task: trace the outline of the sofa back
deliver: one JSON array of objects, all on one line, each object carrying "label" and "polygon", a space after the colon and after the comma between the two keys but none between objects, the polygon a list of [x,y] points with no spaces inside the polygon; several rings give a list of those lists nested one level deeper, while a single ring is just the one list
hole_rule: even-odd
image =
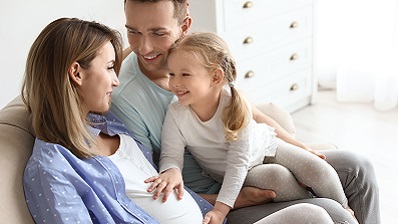
[{"label": "sofa back", "polygon": [[0,111],[0,172],[1,170],[0,178],[1,182],[0,187],[0,223],[29,224],[34,222],[26,205],[23,188],[23,181],[22,179],[25,166],[32,152],[34,141],[34,135],[31,127],[31,123],[29,118],[29,114],[25,108],[20,96],[18,96],[2,109]]}]

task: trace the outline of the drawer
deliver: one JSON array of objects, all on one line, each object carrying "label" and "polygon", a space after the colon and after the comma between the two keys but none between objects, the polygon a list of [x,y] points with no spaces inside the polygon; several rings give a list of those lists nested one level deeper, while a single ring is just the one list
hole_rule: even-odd
[{"label": "drawer", "polygon": [[226,32],[221,34],[227,43],[234,57],[238,60],[267,52],[270,50],[305,37],[309,37],[313,34],[312,13],[311,14],[312,7],[305,7],[287,14],[283,14],[268,20],[255,24],[250,24],[237,30]]},{"label": "drawer", "polygon": [[247,98],[256,105],[264,103],[272,102],[285,108],[292,104],[299,101],[312,95],[312,68],[306,68],[306,69],[293,73],[289,76],[274,82],[269,83],[257,88],[242,89],[240,85],[238,87]]},{"label": "drawer", "polygon": [[313,4],[313,0],[223,0],[224,20],[225,27],[224,25],[225,32],[236,28],[242,27],[255,22],[263,20],[269,17],[273,16],[299,8],[304,6]]},{"label": "drawer", "polygon": [[260,57],[253,57],[247,60],[237,61],[237,84],[241,87],[247,89],[257,89],[267,85],[270,83],[283,78],[296,71],[303,69],[312,65],[313,58],[312,39],[307,38],[288,45],[287,45],[271,52]]}]

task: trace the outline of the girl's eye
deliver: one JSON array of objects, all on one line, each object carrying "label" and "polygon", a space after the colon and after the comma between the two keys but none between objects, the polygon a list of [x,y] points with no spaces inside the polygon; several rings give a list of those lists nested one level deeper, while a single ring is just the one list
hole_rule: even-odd
[{"label": "girl's eye", "polygon": [[189,76],[191,75],[187,73],[183,73],[182,76]]},{"label": "girl's eye", "polygon": [[108,70],[114,70],[115,67],[113,66],[109,67],[108,66]]},{"label": "girl's eye", "polygon": [[174,73],[169,73],[170,78],[171,77],[174,77],[175,76]]}]

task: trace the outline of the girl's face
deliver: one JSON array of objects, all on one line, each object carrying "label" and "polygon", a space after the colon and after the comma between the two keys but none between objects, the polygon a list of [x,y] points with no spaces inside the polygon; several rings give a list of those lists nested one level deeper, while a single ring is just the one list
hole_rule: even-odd
[{"label": "girl's face", "polygon": [[89,68],[85,69],[78,65],[78,74],[77,87],[81,94],[83,105],[83,109],[86,113],[93,112],[98,112],[102,113],[108,111],[110,107],[111,97],[112,92],[114,87],[119,86],[119,81],[116,74],[114,70],[115,56],[114,48],[110,42],[107,42],[98,52],[96,57],[91,61]]},{"label": "girl's face", "polygon": [[214,76],[214,72],[203,66],[195,54],[189,51],[181,49],[175,49],[170,53],[168,60],[168,66],[170,78],[169,79],[169,86],[174,94],[178,97],[179,101],[182,105],[201,106],[218,101],[219,93],[220,92],[219,83]]}]

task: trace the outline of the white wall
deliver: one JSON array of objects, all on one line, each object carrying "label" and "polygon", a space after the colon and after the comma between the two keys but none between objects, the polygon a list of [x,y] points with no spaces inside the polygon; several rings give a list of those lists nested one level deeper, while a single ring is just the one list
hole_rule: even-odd
[{"label": "white wall", "polygon": [[[126,35],[124,26],[125,22],[123,6],[123,0],[22,0],[17,1],[2,1],[0,9],[0,65],[1,69],[0,74],[0,108],[3,108],[6,104],[20,93],[21,82],[23,77],[25,62],[29,49],[34,40],[42,29],[48,24],[54,20],[63,17],[76,17],[88,20],[95,20],[120,31],[125,39]],[[125,47],[128,42],[124,41]]]}]

